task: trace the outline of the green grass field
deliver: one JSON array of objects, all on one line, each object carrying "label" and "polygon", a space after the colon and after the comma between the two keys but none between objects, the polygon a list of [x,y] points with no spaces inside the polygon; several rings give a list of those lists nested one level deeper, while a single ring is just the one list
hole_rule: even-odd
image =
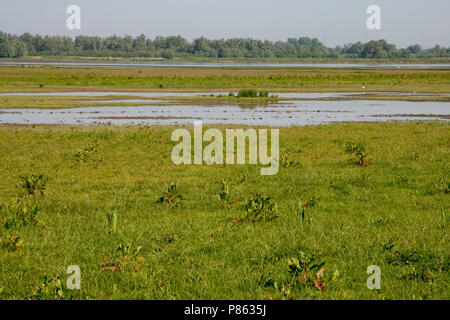
[{"label": "green grass field", "polygon": [[105,68],[93,67],[77,68],[45,66],[41,67],[0,67],[0,92],[37,92],[68,91],[163,91],[167,90],[174,91],[226,91],[245,89],[256,89],[274,92],[322,92],[374,92],[378,91],[389,92],[449,92],[450,84],[450,70],[422,69],[350,69],[266,68],[130,68]]},{"label": "green grass field", "polygon": [[[174,143],[169,140],[175,127],[132,127],[0,126],[0,232],[2,241],[0,251],[0,299],[264,299],[450,299],[449,252],[450,125],[444,122],[348,124],[280,128],[281,169],[276,176],[261,176],[256,165],[173,165],[170,156]],[[78,81],[65,69],[41,68],[37,75],[49,86],[68,87],[93,86],[104,81],[120,82],[125,75],[118,75],[109,80],[102,80],[102,70],[94,73],[92,83],[85,79],[91,71],[77,70]],[[255,194],[272,197],[277,206],[276,219],[254,222],[245,220],[247,200]],[[30,88],[26,74],[2,67],[0,74],[1,88]],[[369,166],[357,166],[352,161],[353,155],[345,151],[347,142],[364,142]],[[70,291],[65,286],[69,264],[81,267],[81,291]],[[369,290],[366,286],[368,265],[381,267],[381,290]],[[431,72],[424,81],[434,88],[448,86],[449,72]],[[160,80],[152,80],[152,84],[169,79],[169,87],[176,87],[178,77],[168,76]],[[195,81],[207,84],[205,75],[198,78],[182,78],[180,83]],[[384,86],[395,80],[391,75],[378,81]],[[236,83],[219,76],[212,83]],[[177,187],[175,192],[164,193],[172,181]],[[299,258],[299,267],[295,270],[292,258]],[[286,80],[289,87],[297,80]],[[270,84],[267,77],[260,82]],[[53,280],[61,278],[61,286]],[[422,77],[414,76],[411,83]]]}]

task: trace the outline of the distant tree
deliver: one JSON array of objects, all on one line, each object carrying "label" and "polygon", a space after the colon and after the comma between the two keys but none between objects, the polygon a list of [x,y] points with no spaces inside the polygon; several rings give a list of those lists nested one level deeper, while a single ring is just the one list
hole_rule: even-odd
[{"label": "distant tree", "polygon": [[136,51],[142,51],[146,49],[147,45],[147,40],[145,35],[144,34],[140,34],[133,42],[133,49]]},{"label": "distant tree", "polygon": [[15,44],[16,49],[15,56],[13,57],[19,58],[17,57],[22,57],[27,55],[27,49],[25,44],[21,42],[17,41]]},{"label": "distant tree", "polygon": [[4,38],[0,38],[0,58],[9,58],[11,53],[11,49],[9,44]]},{"label": "distant tree", "polygon": [[365,44],[359,42],[328,48],[317,39],[313,39],[306,37],[290,38],[285,41],[272,42],[267,40],[263,41],[249,38],[239,38],[212,40],[201,37],[191,42],[180,36],[156,37],[153,41],[142,34],[134,38],[128,35],[122,37],[115,35],[104,38],[93,36],[77,36],[74,40],[70,37],[33,35],[25,33],[19,37],[2,32],[0,32],[1,45],[0,50],[1,57],[17,57],[27,55],[64,55],[130,57],[163,57],[170,59],[176,56],[186,57],[191,56],[218,58],[332,58],[345,57],[354,58],[358,57],[367,58],[407,58],[411,56],[434,57],[450,57],[450,48],[442,48],[438,45],[430,49],[424,50],[418,44],[410,46],[405,49],[397,49],[395,45],[389,43],[385,40],[371,41]]},{"label": "distant tree", "polygon": [[386,47],[386,43],[383,39],[378,41],[371,41],[367,43],[364,47],[363,51],[361,53],[361,57],[366,58],[383,58],[388,57],[388,52]]},{"label": "distant tree", "polygon": [[405,49],[407,50],[412,54],[416,55],[420,53],[421,53],[422,49],[422,47],[418,44],[416,44],[414,45],[409,46]]},{"label": "distant tree", "polygon": [[25,44],[13,38],[12,40],[5,38],[0,38],[0,58],[16,58],[21,57],[26,55],[26,48]]},{"label": "distant tree", "polygon": [[167,60],[171,60],[174,59],[174,55],[173,51],[169,50],[166,50],[161,53],[161,57]]},{"label": "distant tree", "polygon": [[208,56],[208,54],[211,48],[210,49],[208,41],[205,37],[201,37],[201,38],[194,39],[193,46],[193,52],[195,55],[204,56]]},{"label": "distant tree", "polygon": [[407,49],[400,49],[399,53],[399,57],[402,58],[409,58],[411,55],[411,51]]}]

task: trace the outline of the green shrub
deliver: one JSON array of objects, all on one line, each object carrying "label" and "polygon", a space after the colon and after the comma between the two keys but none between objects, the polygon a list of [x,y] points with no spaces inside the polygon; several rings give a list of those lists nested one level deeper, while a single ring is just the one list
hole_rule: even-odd
[{"label": "green shrub", "polygon": [[10,228],[35,224],[35,225],[39,223],[38,215],[39,207],[23,202],[19,201],[15,204],[6,206],[0,205],[0,215],[4,221],[4,228],[7,229],[12,229]]},{"label": "green shrub", "polygon": [[45,175],[41,174],[39,175],[35,174],[31,174],[31,176],[22,176],[21,179],[21,184],[22,188],[26,191],[27,194],[32,195],[44,195],[44,193],[48,179]]},{"label": "green shrub", "polygon": [[172,182],[173,183],[170,183],[166,191],[163,192],[162,196],[159,197],[158,202],[161,203],[166,203],[170,206],[177,205],[183,198],[179,191],[179,189],[176,184]]},{"label": "green shrub", "polygon": [[295,160],[291,159],[286,155],[282,155],[280,158],[280,163],[281,167],[286,168],[292,167],[297,165],[299,163]]},{"label": "green shrub", "polygon": [[[237,97],[244,98],[258,98],[256,97],[263,98],[269,98],[269,92],[265,91],[256,92],[258,91],[251,89],[243,89],[238,92]],[[229,96],[234,96],[234,94],[230,93]]]},{"label": "green shrub", "polygon": [[20,247],[22,243],[22,241],[20,237],[16,234],[6,234],[1,241],[2,247],[6,249],[13,250],[18,250]]},{"label": "green shrub", "polygon": [[251,89],[242,89],[244,90],[240,90],[237,96],[241,98],[254,98],[258,96],[258,94],[255,90]]},{"label": "green shrub", "polygon": [[74,156],[76,160],[85,163],[91,160],[92,160],[97,148],[96,146],[89,143],[87,146],[82,149],[78,149]]},{"label": "green shrub", "polygon": [[26,299],[31,300],[73,300],[83,298],[83,297],[76,295],[74,291],[68,289],[65,285],[63,280],[59,277],[54,278],[49,280],[47,276],[44,276],[43,282],[36,287],[31,295]]},{"label": "green shrub", "polygon": [[365,146],[363,143],[359,142],[355,143],[351,142],[347,144],[345,149],[347,153],[352,153],[356,156],[354,157],[356,158],[352,159],[354,164],[361,166],[366,167],[371,163],[366,160],[367,154]]},{"label": "green shrub", "polygon": [[261,196],[259,194],[254,194],[250,199],[249,198],[245,207],[245,214],[242,220],[246,222],[266,222],[271,221],[276,218],[277,208],[277,204],[273,200],[273,199],[269,197]]},{"label": "green shrub", "polygon": [[116,248],[115,253],[114,259],[111,261],[105,261],[100,263],[101,271],[125,271],[129,270],[140,271],[140,266],[144,260],[140,252],[143,246],[139,246],[135,249],[132,249],[132,244],[128,242],[126,243],[122,243]]},{"label": "green shrub", "polygon": [[314,288],[320,291],[326,291],[326,282],[332,282],[338,277],[339,273],[336,269],[333,276],[326,279],[324,266],[326,262],[318,262],[315,256],[305,254],[304,252],[300,252],[299,256],[290,258],[287,261],[287,272],[292,275],[292,279],[287,283],[280,286],[275,281],[274,286],[282,295],[283,300],[290,297],[291,293],[291,289],[295,288],[298,289],[302,289],[306,287]]}]

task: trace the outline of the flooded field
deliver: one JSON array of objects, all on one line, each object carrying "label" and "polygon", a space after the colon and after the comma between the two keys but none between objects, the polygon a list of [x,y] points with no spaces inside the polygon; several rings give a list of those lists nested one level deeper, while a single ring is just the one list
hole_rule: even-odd
[{"label": "flooded field", "polygon": [[345,68],[384,69],[389,68],[406,69],[410,68],[429,69],[450,69],[450,64],[431,64],[409,63],[322,63],[234,63],[230,62],[216,63],[172,62],[53,62],[49,61],[37,62],[32,62],[22,61],[18,62],[12,61],[1,61],[0,66],[47,66],[80,67],[167,67],[178,68],[182,67],[191,68],[223,68],[221,67],[232,68],[234,67],[239,68]]},{"label": "flooded field", "polygon": [[[101,92],[90,91],[86,92],[44,92],[40,93],[36,92],[28,93],[0,93],[0,97],[17,97],[24,96],[35,97],[58,96],[65,97],[63,96],[96,97],[119,96],[138,96],[144,98],[184,97],[192,97],[225,95],[231,92],[231,93],[236,94],[237,92],[230,91],[222,92],[142,92],[115,92],[103,91]],[[354,96],[362,96],[367,93],[361,92],[314,92],[310,93],[306,92],[283,92],[272,94],[281,98],[303,99],[336,98]],[[417,93],[395,92],[371,92],[371,95],[407,96],[424,97],[436,96],[437,97],[450,97],[450,93]]]},{"label": "flooded field", "polygon": [[[169,92],[148,92],[144,93],[128,92],[60,92],[56,93],[7,93],[0,96],[70,96],[107,97],[111,96],[111,100],[95,101],[103,104],[100,106],[57,109],[38,109],[32,108],[0,109],[0,124],[57,124],[80,125],[105,124],[122,125],[128,124],[159,125],[191,124],[194,120],[201,120],[207,124],[233,124],[271,126],[278,126],[313,125],[340,122],[418,121],[423,120],[433,120],[450,121],[450,103],[425,101],[418,102],[383,100],[358,100],[359,93],[275,93],[278,97],[287,99],[276,103],[270,103],[253,106],[243,106],[231,101],[226,104],[221,102],[216,105],[191,105],[171,105],[172,101],[157,99],[171,97],[192,97],[225,94],[218,92],[203,92],[191,93]],[[121,103],[144,103],[149,105],[135,106],[112,106],[107,104],[115,103],[114,96],[129,96],[134,98],[120,100]],[[336,99],[350,96],[355,97],[355,100],[331,100],[327,101],[307,100],[298,101],[293,99]],[[448,96],[448,94],[419,94],[416,96]],[[404,93],[388,93],[392,95],[408,95]]]}]

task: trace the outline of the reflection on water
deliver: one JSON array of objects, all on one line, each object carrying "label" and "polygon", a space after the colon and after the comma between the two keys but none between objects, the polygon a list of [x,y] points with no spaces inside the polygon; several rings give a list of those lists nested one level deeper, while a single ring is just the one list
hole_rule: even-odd
[{"label": "reflection on water", "polygon": [[145,98],[172,97],[188,97],[210,95],[216,95],[225,94],[222,92],[203,92],[199,93],[181,92],[42,92],[22,93],[0,93],[0,97],[3,96],[23,96],[60,97],[58,96],[65,97],[69,96],[78,97],[96,97],[119,96],[137,96]]},{"label": "reflection on water", "polygon": [[348,101],[290,101],[286,104],[272,104],[261,106],[243,108],[236,105],[196,106],[150,106],[128,107],[113,107],[105,105],[104,107],[91,107],[64,109],[0,109],[0,124],[68,124],[72,125],[103,124],[112,124],[116,125],[131,124],[164,125],[183,124],[191,124],[195,118],[201,120],[207,124],[229,124],[274,126],[278,127],[296,125],[313,125],[337,122],[379,121],[408,120],[416,121],[421,120],[437,120],[448,121],[450,114],[450,102],[418,102],[396,101],[365,101],[352,100]]},{"label": "reflection on water", "polygon": [[[0,97],[14,96],[19,97],[19,96],[53,97],[66,97],[70,96],[77,97],[93,97],[136,96],[144,98],[180,97],[218,96],[226,96],[231,92],[236,96],[237,92],[231,91],[225,92],[63,92],[33,93],[0,93]],[[342,93],[327,92],[323,93],[278,93],[270,94],[283,98],[301,98],[305,99],[326,98],[334,98],[347,96],[360,94],[362,93]]]},{"label": "reflection on water", "polygon": [[374,69],[397,68],[429,68],[450,69],[450,64],[382,64],[378,63],[368,64],[346,63],[332,63],[328,64],[324,63],[231,63],[227,62],[219,63],[209,63],[177,62],[131,62],[127,63],[119,62],[113,62],[109,63],[101,62],[28,62],[6,61],[0,62],[0,66],[22,65],[29,66],[41,66],[45,65],[75,67],[182,67],[203,68],[232,67],[257,68],[369,68]]},{"label": "reflection on water", "polygon": [[[24,93],[20,92],[10,93],[0,93],[0,97],[18,97],[22,96],[27,97],[88,97],[129,96],[147,98],[181,97],[219,96],[226,96],[230,93],[237,94],[235,91],[217,92],[93,92],[87,91],[85,92],[38,92]],[[420,97],[450,97],[450,93],[427,93],[393,92],[372,92],[368,93],[362,92],[320,92],[316,93],[304,92],[285,92],[281,93],[270,93],[271,96],[276,96],[280,98],[303,99],[337,98],[350,96],[355,97],[367,95],[411,96]],[[127,100],[121,100],[126,102]]]}]

